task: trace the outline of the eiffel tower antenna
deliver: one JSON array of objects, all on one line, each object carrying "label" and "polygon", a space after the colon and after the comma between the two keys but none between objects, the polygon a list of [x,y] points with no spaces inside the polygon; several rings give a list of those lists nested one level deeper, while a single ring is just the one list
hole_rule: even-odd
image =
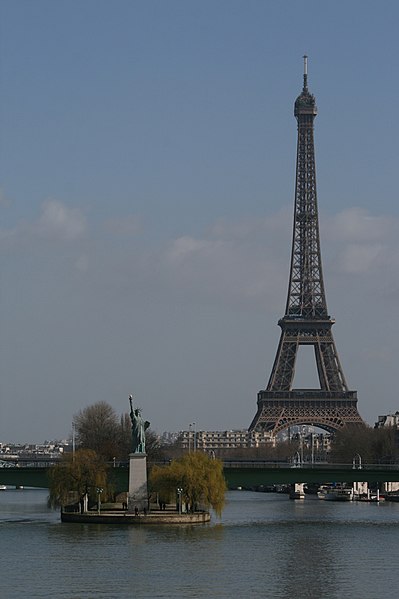
[{"label": "eiffel tower antenna", "polygon": [[[308,64],[306,54],[304,60],[303,88],[294,105],[294,114],[297,120],[298,132],[294,216],[289,283],[285,313],[278,323],[281,329],[280,341],[267,388],[258,393],[258,409],[249,429],[270,431],[275,434],[291,426],[303,424],[318,426],[330,432],[341,428],[347,424],[364,424],[357,410],[357,392],[349,389],[339,359],[332,333],[332,326],[335,322],[328,314],[321,261],[314,142],[314,120],[317,114],[315,98],[308,90]],[[299,346],[313,346],[320,388],[314,389],[294,389],[293,384],[297,354]]]},{"label": "eiffel tower antenna", "polygon": [[308,76],[307,69],[307,64],[308,56],[306,55],[303,56],[304,62],[304,76],[303,91],[307,91],[307,74]]}]

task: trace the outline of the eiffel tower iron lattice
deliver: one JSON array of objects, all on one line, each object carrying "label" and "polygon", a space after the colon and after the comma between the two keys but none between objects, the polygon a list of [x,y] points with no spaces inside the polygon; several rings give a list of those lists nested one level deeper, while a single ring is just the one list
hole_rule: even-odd
[{"label": "eiffel tower iron lattice", "polygon": [[[319,231],[314,142],[314,120],[317,113],[315,98],[308,90],[307,73],[307,56],[304,61],[303,89],[295,102],[294,114],[297,120],[298,130],[294,219],[289,285],[285,314],[278,322],[281,329],[281,335],[277,352],[267,388],[258,393],[258,410],[248,430],[268,430],[275,434],[293,425],[304,424],[318,426],[330,432],[337,430],[348,424],[364,424],[357,410],[357,392],[348,388],[338,356],[331,329],[335,321],[328,315],[322,271]],[[313,346],[320,389],[292,389],[298,350],[300,345]]]}]

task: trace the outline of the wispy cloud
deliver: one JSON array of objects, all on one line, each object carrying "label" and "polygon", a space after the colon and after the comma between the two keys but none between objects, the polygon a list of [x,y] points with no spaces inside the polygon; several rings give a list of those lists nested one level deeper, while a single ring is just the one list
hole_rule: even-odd
[{"label": "wispy cloud", "polygon": [[336,214],[327,220],[329,236],[341,241],[354,243],[367,243],[379,241],[397,231],[399,223],[397,219],[384,215],[375,216],[365,209],[357,207],[353,207]]},{"label": "wispy cloud", "polygon": [[[187,235],[171,240],[162,258],[163,267],[174,285],[195,296],[231,303],[276,301],[280,295],[282,286],[286,285],[287,262],[289,255],[290,226],[284,212],[267,219],[217,222],[203,237],[195,237]],[[285,228],[285,234],[280,234]]]},{"label": "wispy cloud", "polygon": [[84,236],[87,228],[86,218],[82,212],[76,208],[71,208],[59,200],[54,199],[45,201],[41,204],[39,216],[30,222],[26,221],[22,221],[18,223],[13,228],[0,230],[0,239],[18,244],[19,241],[25,245],[27,242],[31,242],[35,239],[44,239],[57,241],[74,241]]},{"label": "wispy cloud", "polygon": [[48,200],[42,204],[40,217],[32,226],[32,232],[46,238],[55,238],[65,240],[74,240],[82,236],[86,230],[86,220],[81,211],[75,208],[70,208],[58,200]]},{"label": "wispy cloud", "polygon": [[[164,253],[159,256],[163,278],[183,293],[229,303],[238,301],[276,306],[283,304],[288,281],[291,239],[292,214],[288,210],[260,219],[245,219],[234,222],[218,222],[201,236],[183,235],[170,241]],[[352,208],[322,220],[322,237],[323,261],[330,273],[328,280],[335,291],[347,285],[347,276],[356,276],[364,289],[379,289],[380,293],[392,285],[392,277],[399,279],[399,219],[384,215],[375,217],[364,209]]]},{"label": "wispy cloud", "polygon": [[[188,302],[214,302],[218,304],[237,304],[280,309],[284,300],[288,281],[292,224],[292,209],[289,205],[283,210],[262,218],[223,219],[214,223],[201,235],[183,234],[161,245],[151,237],[151,230],[140,230],[145,242],[142,247],[136,245],[129,250],[130,239],[135,239],[140,226],[139,218],[132,214],[122,219],[111,219],[104,222],[103,229],[127,238],[127,245],[122,252],[110,237],[106,245],[97,243],[94,229],[89,232],[85,215],[79,210],[68,206],[59,200],[49,200],[42,203],[38,217],[30,222],[21,222],[12,229],[0,231],[0,237],[16,245],[31,247],[43,241],[62,244],[86,240],[85,246],[77,247],[74,265],[83,274],[91,267],[105,286],[112,281],[111,289],[127,289],[133,297],[139,284],[141,291],[161,297],[166,294],[170,297],[176,295]],[[364,289],[378,290],[383,293],[392,288],[392,280],[399,280],[399,218],[383,215],[375,216],[363,209],[354,207],[331,216],[321,216],[321,240],[325,270],[329,269],[328,287],[338,289],[347,284],[347,276],[356,276]]]},{"label": "wispy cloud", "polygon": [[385,215],[375,216],[363,209],[355,207],[337,214],[327,219],[323,231],[324,236],[322,243],[326,240],[325,249],[327,245],[335,257],[335,269],[343,273],[360,275],[365,274],[369,276],[373,273],[377,276],[381,268],[389,265],[395,268],[399,267],[399,218]]}]

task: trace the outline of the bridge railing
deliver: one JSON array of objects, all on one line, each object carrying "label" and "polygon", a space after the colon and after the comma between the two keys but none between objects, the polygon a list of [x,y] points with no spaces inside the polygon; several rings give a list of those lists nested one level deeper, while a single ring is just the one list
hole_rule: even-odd
[{"label": "bridge railing", "polygon": [[282,461],[252,460],[224,460],[223,463],[224,468],[252,468],[285,469],[290,469],[292,468],[333,470],[340,469],[346,470],[359,469],[364,470],[399,471],[399,464],[367,464],[363,463],[360,467],[351,463],[309,462],[304,462],[297,464],[292,462]]},{"label": "bridge railing", "polygon": [[[240,468],[249,469],[286,469],[297,468],[317,470],[317,469],[330,470],[350,470],[354,469],[358,470],[389,471],[399,471],[399,463],[381,464],[383,463],[375,464],[362,463],[361,465],[352,463],[335,463],[316,461],[318,462],[299,462],[283,460],[261,460],[257,459],[251,460],[233,460],[225,459],[222,466],[227,469],[236,469]],[[16,457],[5,459],[1,456],[0,461],[0,468],[7,468],[11,467],[15,468],[36,468],[40,467],[47,468],[52,466],[59,462],[61,458],[46,456],[32,456]],[[124,461],[119,461],[115,462],[109,462],[110,467],[128,468],[128,462]],[[170,463],[169,459],[162,462],[158,462],[159,465],[164,465]]]},{"label": "bridge railing", "polygon": [[28,457],[14,457],[0,458],[0,468],[19,467],[41,467],[46,468],[51,466],[59,462],[61,458],[49,456],[37,456],[33,455]]}]

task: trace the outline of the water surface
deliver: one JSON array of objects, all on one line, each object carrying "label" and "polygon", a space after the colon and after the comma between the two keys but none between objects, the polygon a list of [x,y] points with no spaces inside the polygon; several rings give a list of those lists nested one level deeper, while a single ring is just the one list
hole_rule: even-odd
[{"label": "water surface", "polygon": [[0,596],[9,599],[27,597],[31,599],[64,598],[70,599],[93,598],[220,598],[263,597],[291,599],[340,599],[347,596],[356,599],[397,598],[399,578],[399,504],[335,503],[307,497],[304,501],[292,501],[285,495],[256,493],[244,491],[228,492],[226,508],[221,519],[213,518],[210,524],[191,526],[144,526],[61,524],[58,513],[46,507],[47,490],[9,490],[0,492]]}]

